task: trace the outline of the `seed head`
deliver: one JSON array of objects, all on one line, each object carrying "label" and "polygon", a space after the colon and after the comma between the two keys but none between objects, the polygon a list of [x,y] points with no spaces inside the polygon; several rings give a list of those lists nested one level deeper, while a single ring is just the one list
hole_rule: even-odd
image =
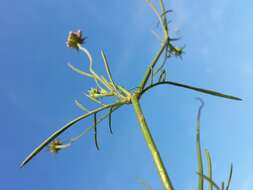
[{"label": "seed head", "polygon": [[67,44],[67,47],[72,48],[74,48],[78,50],[78,44],[83,44],[85,39],[87,38],[83,37],[82,32],[79,30],[75,32],[71,31],[69,33],[66,44]]},{"label": "seed head", "polygon": [[54,140],[54,142],[53,140],[49,146],[49,151],[52,153],[58,153],[62,148],[63,143],[59,140]]},{"label": "seed head", "polygon": [[181,48],[175,47],[174,50],[175,55],[177,56],[181,56],[183,52],[183,48]]}]

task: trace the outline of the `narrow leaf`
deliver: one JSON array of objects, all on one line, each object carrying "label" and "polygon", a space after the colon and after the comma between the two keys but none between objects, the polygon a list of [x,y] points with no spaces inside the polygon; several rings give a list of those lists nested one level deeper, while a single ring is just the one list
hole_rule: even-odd
[{"label": "narrow leaf", "polygon": [[243,100],[239,98],[234,96],[224,94],[216,91],[205,89],[195,87],[191,86],[178,83],[174,82],[172,82],[168,81],[168,85],[169,84],[176,86],[185,88],[200,92],[215,96],[221,97],[229,99],[238,100]]},{"label": "narrow leaf", "polygon": [[154,73],[154,69],[152,67],[151,69],[151,86],[153,83]]},{"label": "narrow leaf", "polygon": [[[208,164],[208,176],[212,181],[212,163],[210,154],[208,150],[206,149],[205,151]],[[213,184],[209,182],[208,190],[209,188],[209,190],[213,190]]]},{"label": "narrow leaf", "polygon": [[166,79],[166,71],[163,69],[161,72],[160,77],[159,75],[159,80],[157,81],[161,82],[164,82]]},{"label": "narrow leaf", "polygon": [[233,170],[233,166],[231,163],[230,170],[229,177],[227,185],[225,190],[229,190],[230,185],[232,177]]},{"label": "narrow leaf", "polygon": [[201,175],[201,174],[197,172],[197,174],[201,176],[206,180],[213,184],[213,185],[217,190],[221,190],[219,186],[211,179],[208,177],[204,175]]},{"label": "narrow leaf", "polygon": [[73,65],[69,63],[68,62],[68,67],[75,72],[82,75],[87,77],[94,78],[93,75],[83,71],[79,69]]},{"label": "narrow leaf", "polygon": [[218,92],[211,90],[204,89],[200,88],[187,85],[175,82],[169,81],[165,81],[163,82],[159,82],[152,85],[143,90],[142,94],[146,91],[156,86],[161,85],[170,85],[184,88],[199,92],[211,95],[220,97],[228,99],[237,100],[241,101],[243,99],[234,96],[228,95]]},{"label": "narrow leaf", "polygon": [[224,190],[224,182],[222,182],[221,189],[222,190]]},{"label": "narrow leaf", "polygon": [[198,99],[201,103],[201,104],[198,110],[196,126],[196,150],[197,154],[198,168],[198,173],[202,175],[200,175],[198,177],[198,190],[203,190],[204,186],[204,181],[202,176],[203,176],[203,164],[201,151],[200,134],[200,121],[201,111],[204,105],[204,103],[202,99],[198,98]]},{"label": "narrow leaf", "polygon": [[109,117],[108,115],[109,125],[109,129],[111,134],[113,134],[112,127],[112,117],[113,107],[111,107],[109,111]]},{"label": "narrow leaf", "polygon": [[106,55],[102,49],[101,52],[101,53],[103,60],[106,71],[110,81],[112,84],[115,91],[117,92],[117,86],[114,81],[112,77],[112,76],[109,65],[107,59]]},{"label": "narrow leaf", "polygon": [[84,95],[94,102],[103,106],[105,106],[105,104],[104,104],[100,101],[95,98],[94,98],[87,94],[85,92]]},{"label": "narrow leaf", "polygon": [[162,17],[169,13],[174,12],[172,10],[168,10],[164,12],[161,14]]},{"label": "narrow leaf", "polygon": [[86,107],[77,100],[75,100],[75,105],[81,110],[88,113],[89,111]]},{"label": "narrow leaf", "polygon": [[97,150],[99,150],[99,146],[97,140],[97,120],[96,113],[94,113],[94,139]]}]

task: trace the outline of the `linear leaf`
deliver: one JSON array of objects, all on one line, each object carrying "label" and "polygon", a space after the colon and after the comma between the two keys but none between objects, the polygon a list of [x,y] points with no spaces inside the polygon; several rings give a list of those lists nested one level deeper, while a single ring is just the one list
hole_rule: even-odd
[{"label": "linear leaf", "polygon": [[114,106],[122,104],[121,102],[118,102],[104,106],[98,107],[100,108],[95,109],[88,113],[82,115],[76,118],[65,125],[61,128],[56,131],[52,134],[38,146],[27,156],[21,164],[20,167],[22,167],[25,165],[35,156],[45,147],[58,136],[75,124],[83,119],[84,119],[95,113],[96,113],[111,107]]},{"label": "linear leaf", "polygon": [[96,113],[94,113],[94,139],[97,150],[99,150],[99,147],[97,139],[97,120]]},{"label": "linear leaf", "polygon": [[[208,176],[212,181],[212,163],[210,154],[208,150],[206,149],[205,151],[208,164]],[[209,182],[208,190],[209,188],[209,190],[213,190],[213,184]]]},{"label": "linear leaf", "polygon": [[204,104],[203,100],[199,98],[198,100],[202,103],[201,104],[198,110],[196,126],[196,150],[197,154],[198,168],[198,173],[202,174],[198,176],[198,190],[203,190],[204,186],[204,181],[202,175],[203,177],[203,164],[201,151],[200,134],[200,118],[202,109],[204,105]]},{"label": "linear leaf", "polygon": [[229,177],[227,185],[225,189],[225,190],[229,190],[230,185],[232,177],[233,170],[233,166],[231,163],[230,170]]},{"label": "linear leaf", "polygon": [[81,110],[88,113],[89,111],[86,107],[77,100],[75,100],[75,105]]},{"label": "linear leaf", "polygon": [[111,134],[113,134],[112,127],[112,117],[113,107],[111,107],[109,111],[109,118],[108,116],[109,123],[109,129]]},{"label": "linear leaf", "polygon": [[201,175],[201,174],[197,172],[198,175],[200,175],[206,180],[213,184],[213,186],[218,190],[222,190],[220,188],[213,180],[206,176],[205,175]]},{"label": "linear leaf", "polygon": [[161,85],[171,85],[184,88],[199,92],[211,95],[220,97],[228,99],[237,100],[241,101],[243,99],[233,96],[224,94],[216,91],[205,89],[200,88],[187,85],[175,82],[169,81],[165,81],[163,82],[159,82],[149,86],[145,89],[143,90],[142,94],[148,90],[156,86]]}]

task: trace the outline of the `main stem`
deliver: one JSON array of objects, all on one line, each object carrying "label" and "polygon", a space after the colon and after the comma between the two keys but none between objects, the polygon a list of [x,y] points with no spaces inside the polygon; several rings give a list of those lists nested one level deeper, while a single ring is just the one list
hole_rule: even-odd
[{"label": "main stem", "polygon": [[133,106],[139,123],[144,137],[152,156],[154,162],[160,177],[162,183],[165,190],[173,190],[173,187],[168,175],[165,167],[162,160],[159,152],[154,141],[152,136],[145,119],[139,102],[139,94],[134,94],[131,99],[132,103]]}]

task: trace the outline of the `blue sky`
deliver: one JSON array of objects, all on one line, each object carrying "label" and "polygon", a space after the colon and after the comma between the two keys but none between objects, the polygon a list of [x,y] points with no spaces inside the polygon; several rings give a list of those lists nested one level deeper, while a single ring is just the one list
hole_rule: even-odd
[{"label": "blue sky", "polygon": [[[28,153],[50,134],[75,117],[83,113],[74,106],[74,100],[78,99],[88,107],[95,107],[81,94],[92,86],[93,82],[74,73],[67,67],[68,61],[84,68],[87,62],[82,54],[66,48],[65,43],[69,31],[81,29],[88,38],[86,46],[94,55],[95,68],[99,73],[103,73],[102,60],[99,53],[101,48],[106,51],[115,80],[127,88],[135,87],[139,83],[148,64],[159,47],[159,43],[150,31],[156,28],[156,18],[147,5],[144,0],[112,1],[93,1],[83,0],[61,1],[53,0],[35,1],[1,0],[0,21],[1,26],[0,37],[1,44],[0,49],[1,64],[0,77],[1,132],[0,146],[2,153],[0,160],[0,188],[13,190],[22,189],[52,190],[107,189],[143,189],[135,178],[144,179],[152,185],[155,190],[162,189],[159,179],[146,146],[131,106],[126,106],[113,115],[113,125],[114,135],[110,135],[105,122],[99,129],[99,140],[101,147],[99,153],[95,148],[92,134],[87,135],[71,147],[54,156],[44,150],[23,169],[18,168],[20,163]],[[231,189],[249,190],[253,187],[252,162],[253,155],[252,126],[253,89],[251,83],[253,79],[252,52],[252,10],[253,2],[249,0],[237,1],[222,0],[204,1],[195,0],[191,1],[179,0],[175,1],[165,1],[168,8],[174,11],[170,16],[171,24],[171,35],[183,37],[179,44],[186,45],[184,59],[171,59],[166,67],[169,80],[212,89],[241,97],[244,101],[236,102],[200,94],[173,87],[162,87],[146,94],[141,101],[147,120],[158,146],[174,185],[175,189],[196,189],[197,185],[195,149],[195,126],[196,114],[199,104],[194,97],[202,97],[206,104],[202,116],[202,148],[208,148],[212,156],[215,180],[219,182],[227,178],[230,162],[234,164],[234,175],[232,180]],[[92,122],[88,119],[77,125],[63,135],[63,141],[77,134]]]}]

